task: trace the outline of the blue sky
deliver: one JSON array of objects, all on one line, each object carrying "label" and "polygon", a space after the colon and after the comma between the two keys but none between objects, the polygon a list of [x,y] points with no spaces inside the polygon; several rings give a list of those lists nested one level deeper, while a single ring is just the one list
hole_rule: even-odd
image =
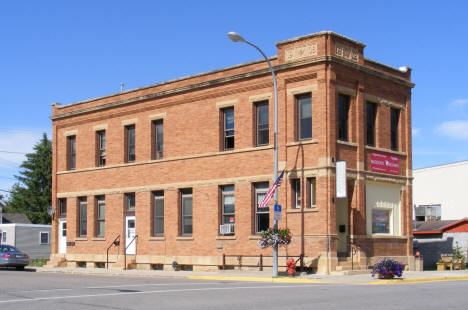
[{"label": "blue sky", "polygon": [[418,168],[464,160],[468,160],[468,95],[467,78],[468,28],[466,21],[468,6],[465,1],[375,1],[175,1],[6,1],[0,1],[0,99],[2,111],[0,115],[0,189],[8,190],[14,182],[13,178],[25,155],[7,152],[29,153],[43,132],[51,133],[51,102],[59,102],[65,104],[118,92],[122,81],[126,90],[249,61],[261,58],[255,50],[245,45],[231,43],[226,36],[227,31],[236,31],[262,48],[269,57],[276,54],[275,42],[323,30],[332,30],[366,44],[365,57],[396,67],[407,65],[413,69],[413,81],[416,85],[412,98],[413,120],[413,168]]}]

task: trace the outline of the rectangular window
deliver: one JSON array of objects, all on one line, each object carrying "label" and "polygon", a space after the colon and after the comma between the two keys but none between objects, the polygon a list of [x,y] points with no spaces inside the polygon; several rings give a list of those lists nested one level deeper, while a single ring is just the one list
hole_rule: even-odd
[{"label": "rectangular window", "polygon": [[264,183],[258,183],[254,184],[254,204],[255,222],[254,233],[257,234],[268,229],[269,227],[269,207],[261,208],[259,206],[263,199],[266,195],[268,191],[268,185],[269,187],[268,181]]},{"label": "rectangular window", "polygon": [[317,207],[316,206],[316,178],[308,178],[307,181],[307,192],[308,190],[307,197],[307,206],[311,208]]},{"label": "rectangular window", "polygon": [[234,149],[234,108],[228,108],[222,110],[223,116],[223,149],[226,150]]},{"label": "rectangular window", "polygon": [[127,125],[129,126],[125,126],[125,134],[126,154],[126,162],[134,162],[136,157],[135,154],[135,125]]},{"label": "rectangular window", "polygon": [[68,136],[67,139],[67,165],[67,170],[74,170],[76,167],[76,136]]},{"label": "rectangular window", "polygon": [[96,199],[96,236],[99,237],[104,237],[105,235],[105,197],[103,196],[97,196]]},{"label": "rectangular window", "polygon": [[106,160],[106,134],[105,130],[101,130],[96,132],[96,152],[97,166],[105,166]]},{"label": "rectangular window", "polygon": [[59,212],[60,216],[66,217],[67,207],[66,203],[66,199],[64,198],[60,198],[59,201]]},{"label": "rectangular window", "polygon": [[295,96],[296,100],[297,109],[298,129],[297,127],[298,136],[297,134],[299,140],[310,139],[312,138],[312,111],[311,94],[304,94]]},{"label": "rectangular window", "polygon": [[7,232],[2,232],[1,239],[2,237],[2,243],[6,243],[7,241]]},{"label": "rectangular window", "polygon": [[256,146],[266,145],[270,144],[269,143],[269,105],[268,101],[263,101],[255,104],[256,116]]},{"label": "rectangular window", "polygon": [[153,211],[153,236],[163,236],[164,234],[164,192],[162,191],[157,191],[153,193],[154,200]]},{"label": "rectangular window", "polygon": [[375,146],[375,128],[377,109],[377,104],[370,102],[366,102],[366,145],[373,146]]},{"label": "rectangular window", "polygon": [[392,108],[390,109],[391,115],[391,149],[394,150],[398,150],[398,128],[400,111],[401,110]]},{"label": "rectangular window", "polygon": [[163,137],[164,139],[163,132],[163,121],[161,118],[160,120],[156,120],[152,122],[153,130],[153,159],[159,159],[163,158]]},{"label": "rectangular window", "polygon": [[292,192],[292,199],[293,197],[292,206],[294,208],[300,208],[301,206],[301,184],[300,179],[293,179],[291,180]]},{"label": "rectangular window", "polygon": [[234,225],[235,223],[235,202],[234,189],[234,185],[227,185],[221,187],[221,224],[230,224]]},{"label": "rectangular window", "polygon": [[338,139],[344,141],[348,141],[348,123],[349,101],[349,96],[347,95],[339,94],[338,97]]},{"label": "rectangular window", "polygon": [[125,207],[126,211],[135,211],[135,193],[129,193],[125,194]]},{"label": "rectangular window", "polygon": [[79,236],[82,237],[86,237],[87,233],[87,198],[85,197],[80,197],[79,199],[78,197],[79,207]]},{"label": "rectangular window", "polygon": [[192,213],[193,215],[192,206],[192,189],[183,189],[185,190],[180,190],[181,212],[181,235],[192,235],[192,229],[193,231],[192,222]]},{"label": "rectangular window", "polygon": [[49,243],[49,232],[40,232],[39,235],[39,240],[40,238],[39,243],[41,245],[48,245]]}]

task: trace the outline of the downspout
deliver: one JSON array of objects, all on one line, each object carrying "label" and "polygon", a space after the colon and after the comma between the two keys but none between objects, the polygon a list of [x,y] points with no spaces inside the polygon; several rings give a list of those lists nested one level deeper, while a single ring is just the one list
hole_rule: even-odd
[{"label": "downspout", "polygon": [[[328,78],[329,62],[328,59],[325,64],[326,101],[326,143],[327,173],[327,193],[330,188],[330,170],[328,166],[330,137],[329,128],[329,82]],[[330,199],[327,199],[327,274],[330,274],[331,269],[330,252],[330,221],[331,223],[330,214],[330,203],[331,205]],[[330,35],[327,34],[326,44],[327,48],[326,53],[328,56],[330,53]]]}]

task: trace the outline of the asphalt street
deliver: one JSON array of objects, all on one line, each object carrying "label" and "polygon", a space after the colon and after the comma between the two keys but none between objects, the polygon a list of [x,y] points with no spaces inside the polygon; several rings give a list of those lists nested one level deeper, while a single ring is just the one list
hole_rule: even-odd
[{"label": "asphalt street", "polygon": [[181,278],[129,277],[26,272],[8,270],[0,270],[0,309],[215,309],[388,309],[466,309],[466,293],[468,289],[468,281],[454,281],[385,285],[317,283],[263,283],[196,280]]}]

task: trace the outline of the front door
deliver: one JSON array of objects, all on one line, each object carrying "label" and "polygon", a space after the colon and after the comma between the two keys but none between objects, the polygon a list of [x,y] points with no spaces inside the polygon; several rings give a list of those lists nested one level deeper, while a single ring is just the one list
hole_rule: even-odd
[{"label": "front door", "polygon": [[66,243],[67,225],[67,221],[65,220],[60,220],[59,223],[59,229],[58,234],[59,232],[59,239],[58,237],[59,243],[59,253],[61,254],[65,254],[66,252]]},{"label": "front door", "polygon": [[348,236],[349,232],[348,221],[348,198],[341,198],[337,199],[336,208],[336,219],[337,239],[338,237],[337,244],[337,251],[339,255],[344,256],[349,256],[348,249]]},{"label": "front door", "polygon": [[127,251],[126,249],[126,254],[135,254],[136,252],[136,240],[134,240],[135,236],[135,216],[127,216],[126,219],[126,245]]}]

